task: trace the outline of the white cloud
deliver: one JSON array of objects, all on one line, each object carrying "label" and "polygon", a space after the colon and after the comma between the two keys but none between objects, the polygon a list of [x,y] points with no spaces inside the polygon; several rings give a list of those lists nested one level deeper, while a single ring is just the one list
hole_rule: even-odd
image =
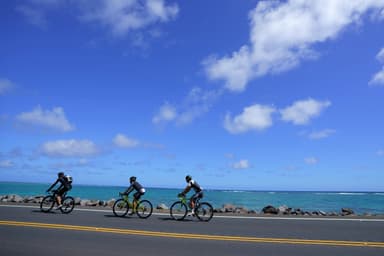
[{"label": "white cloud", "polygon": [[6,94],[8,92],[15,86],[10,80],[2,78],[0,78],[0,95]]},{"label": "white cloud", "polygon": [[28,22],[39,27],[45,27],[48,23],[48,15],[55,11],[62,9],[72,9],[73,11],[67,13],[74,14],[84,22],[96,23],[111,30],[114,35],[123,36],[131,31],[142,29],[157,23],[163,22],[167,22],[173,19],[178,15],[179,9],[177,4],[166,4],[164,0],[94,0],[90,1],[80,0],[76,1],[58,0],[32,0],[16,6],[16,10],[24,16]]},{"label": "white cloud", "polygon": [[152,122],[155,124],[166,122],[174,120],[177,116],[176,108],[168,103],[164,103],[160,108],[157,114],[153,117]]},{"label": "white cloud", "polygon": [[173,19],[177,16],[179,9],[177,4],[171,4],[167,5],[163,0],[147,0],[143,1],[137,0],[100,0],[96,1],[91,1],[84,5],[83,6],[83,12],[82,19],[89,22],[96,22],[110,29],[114,35],[122,36],[131,31],[140,29],[159,22],[167,22]]},{"label": "white cloud", "polygon": [[72,139],[68,140],[61,140],[46,142],[40,147],[40,151],[43,155],[55,157],[85,157],[95,155],[99,153],[99,150],[95,143],[89,140],[79,140]]},{"label": "white cloud", "polygon": [[326,130],[316,131],[315,131],[309,134],[309,138],[314,140],[326,138],[330,136],[336,132],[335,130],[329,129],[324,129]]},{"label": "white cloud", "polygon": [[[384,85],[384,66],[381,70],[375,74],[373,76],[369,83],[371,85]],[[377,55],[376,58],[379,62],[384,63],[384,48],[382,48]]]},{"label": "white cloud", "polygon": [[137,140],[130,138],[127,137],[123,134],[118,134],[114,137],[113,141],[114,145],[118,147],[125,148],[132,148],[136,147],[140,145],[140,142]]},{"label": "white cloud", "polygon": [[257,131],[263,130],[273,125],[272,114],[276,111],[274,107],[267,106],[256,104],[245,108],[241,114],[236,116],[233,119],[229,113],[225,116],[224,126],[229,132],[234,134],[246,132],[252,130],[259,130]]},{"label": "white cloud", "polygon": [[318,163],[318,159],[314,157],[309,157],[304,159],[305,163],[309,164],[310,165],[314,165]]},{"label": "white cloud", "polygon": [[212,80],[224,80],[226,88],[232,91],[243,91],[251,80],[257,77],[289,70],[300,64],[304,60],[317,58],[318,53],[313,49],[314,45],[335,38],[351,24],[361,24],[364,14],[370,11],[382,11],[384,4],[383,0],[313,0],[309,1],[303,0],[290,0],[281,2],[277,1],[259,1],[255,9],[249,13],[251,30],[249,45],[244,45],[237,51],[233,52],[231,56],[227,56],[220,58],[212,56],[203,61],[208,78]]},{"label": "white cloud", "polygon": [[251,166],[250,165],[248,160],[241,160],[237,162],[232,164],[232,167],[235,169],[247,169]]},{"label": "white cloud", "polygon": [[0,168],[10,168],[14,166],[14,163],[10,160],[3,160],[1,161],[0,162]]},{"label": "white cloud", "polygon": [[35,109],[30,112],[24,112],[20,114],[16,117],[16,120],[23,123],[41,127],[43,127],[62,132],[67,132],[71,131],[75,129],[74,125],[70,124],[65,115],[63,108],[59,107],[56,107],[51,110],[44,110],[38,105]]},{"label": "white cloud", "polygon": [[384,85],[384,66],[383,69],[375,74],[372,78],[370,82],[368,83],[371,85]]},{"label": "white cloud", "polygon": [[167,103],[161,106],[157,114],[153,117],[152,122],[156,124],[167,122],[174,122],[178,125],[184,125],[192,123],[194,120],[210,110],[215,101],[221,96],[223,90],[204,90],[199,87],[195,87],[190,90],[187,96],[182,100],[181,104],[177,107]]},{"label": "white cloud", "polygon": [[331,105],[331,101],[319,101],[309,98],[310,99],[297,101],[290,106],[279,111],[282,116],[282,120],[289,122],[291,122],[296,125],[304,125],[309,123],[312,118],[319,116],[322,111]]}]

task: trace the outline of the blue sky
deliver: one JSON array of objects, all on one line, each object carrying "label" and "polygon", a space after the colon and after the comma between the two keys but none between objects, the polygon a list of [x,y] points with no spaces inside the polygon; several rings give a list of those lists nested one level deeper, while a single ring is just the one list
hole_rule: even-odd
[{"label": "blue sky", "polygon": [[384,191],[384,117],[384,2],[380,0],[357,0],[351,1],[315,0],[267,1],[245,0],[208,1],[124,0],[114,1],[22,0],[16,1],[2,1],[0,11],[0,181],[51,182],[58,171],[65,170],[74,177],[75,184],[126,185],[130,175],[136,175],[145,186],[180,187],[185,185],[184,176],[189,173],[206,188],[270,190],[355,190]]}]

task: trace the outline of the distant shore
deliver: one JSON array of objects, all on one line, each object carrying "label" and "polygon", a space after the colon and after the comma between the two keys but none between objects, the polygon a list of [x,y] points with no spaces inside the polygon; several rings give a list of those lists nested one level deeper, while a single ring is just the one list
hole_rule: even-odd
[{"label": "distant shore", "polygon": [[[298,208],[292,208],[284,205],[276,207],[271,205],[267,205],[260,212],[231,204],[224,204],[222,207],[214,209],[215,214],[241,216],[271,216],[314,217],[375,217],[384,218],[384,213],[377,213],[373,214],[369,213],[360,214],[356,214],[353,209],[347,208],[340,208],[340,212],[327,212],[319,210],[309,211],[304,211]],[[41,201],[45,195],[29,196],[24,197],[16,194],[11,194],[7,195],[0,195],[0,205],[26,205],[39,207]],[[94,200],[82,199],[78,197],[75,197],[75,207],[94,209],[111,209],[116,199],[104,200]],[[154,209],[154,212],[163,213],[169,213],[169,206],[163,203],[157,205],[153,205]]]}]

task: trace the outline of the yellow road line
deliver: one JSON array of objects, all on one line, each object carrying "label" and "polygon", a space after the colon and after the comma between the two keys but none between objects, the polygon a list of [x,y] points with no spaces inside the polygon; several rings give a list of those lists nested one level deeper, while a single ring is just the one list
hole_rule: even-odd
[{"label": "yellow road line", "polygon": [[15,226],[41,228],[56,229],[83,231],[109,233],[132,235],[173,238],[190,239],[225,241],[247,242],[254,243],[268,243],[291,244],[316,245],[341,246],[368,247],[375,247],[384,248],[384,242],[353,241],[323,240],[292,239],[284,238],[263,238],[253,237],[235,236],[213,235],[182,233],[159,232],[155,231],[134,230],[126,229],[109,228],[86,226],[82,226],[58,224],[54,224],[30,222],[6,221],[0,221],[0,225],[7,226]]}]

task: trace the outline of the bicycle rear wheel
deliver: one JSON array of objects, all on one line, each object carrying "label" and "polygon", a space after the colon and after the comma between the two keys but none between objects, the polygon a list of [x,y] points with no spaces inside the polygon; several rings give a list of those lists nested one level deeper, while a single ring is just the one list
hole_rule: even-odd
[{"label": "bicycle rear wheel", "polygon": [[178,202],[173,203],[170,209],[170,214],[173,219],[178,220],[182,220],[186,217],[187,213],[187,206],[182,202],[180,201],[176,201]]},{"label": "bicycle rear wheel", "polygon": [[136,208],[136,212],[139,217],[144,219],[150,217],[152,213],[153,209],[153,207],[150,201],[146,200],[143,200],[139,202]]},{"label": "bicycle rear wheel", "polygon": [[74,198],[69,196],[70,197],[65,197],[62,202],[62,207],[60,209],[62,213],[67,214],[71,212],[74,208],[75,202]]},{"label": "bicycle rear wheel", "polygon": [[53,196],[51,195],[47,195],[49,196],[44,197],[41,202],[40,204],[40,208],[42,212],[49,212],[53,207],[55,203],[55,200]]},{"label": "bicycle rear wheel", "polygon": [[123,217],[128,213],[129,207],[129,203],[123,199],[119,199],[114,203],[113,208],[113,212],[115,216],[119,217]]},{"label": "bicycle rear wheel", "polygon": [[210,204],[206,202],[202,202],[196,207],[195,212],[196,215],[199,220],[204,221],[208,221],[212,219],[213,215],[213,208]]}]

